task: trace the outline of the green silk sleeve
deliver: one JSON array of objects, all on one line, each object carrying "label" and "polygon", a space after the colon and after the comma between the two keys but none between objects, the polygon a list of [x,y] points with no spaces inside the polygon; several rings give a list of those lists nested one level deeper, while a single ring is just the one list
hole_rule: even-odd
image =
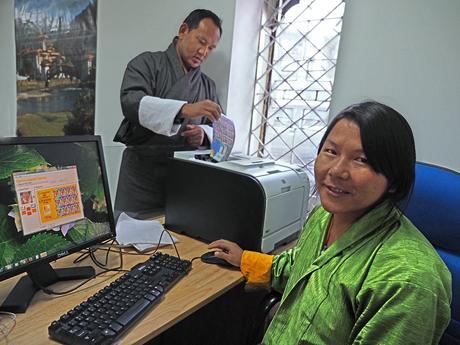
[{"label": "green silk sleeve", "polygon": [[[309,237],[314,231],[321,231],[322,226],[318,218],[320,218],[319,206],[316,206],[310,213],[305,223],[301,234],[300,234],[298,242],[295,247],[289,249],[278,255],[274,255],[271,274],[271,282],[272,288],[279,292],[283,292],[290,275],[296,259],[301,248],[303,248],[303,244],[305,241],[316,242]],[[304,263],[307,265],[310,263]]]},{"label": "green silk sleeve", "polygon": [[296,246],[286,251],[285,251],[279,255],[276,255],[273,259],[272,269],[271,273],[272,275],[271,282],[272,288],[279,292],[283,292],[290,275],[291,271],[295,261],[299,248],[300,247]]},{"label": "green silk sleeve", "polygon": [[438,344],[444,330],[445,325],[449,323],[450,317],[449,301],[443,296],[439,296],[435,293],[421,286],[407,282],[385,281],[366,288],[356,296],[357,308],[356,322],[351,333],[350,344],[382,344],[391,345],[410,344],[419,345]]}]

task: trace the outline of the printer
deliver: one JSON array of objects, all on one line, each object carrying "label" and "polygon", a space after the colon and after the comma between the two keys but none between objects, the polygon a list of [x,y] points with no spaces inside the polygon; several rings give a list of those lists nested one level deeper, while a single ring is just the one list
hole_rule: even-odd
[{"label": "printer", "polygon": [[207,151],[177,151],[168,162],[168,174],[166,184],[165,223],[166,228],[209,242],[222,238],[238,243],[243,249],[270,252],[278,247],[295,239],[303,226],[307,213],[309,190],[309,182],[306,172],[300,167],[244,155],[231,155],[227,161],[219,162],[212,162]]}]

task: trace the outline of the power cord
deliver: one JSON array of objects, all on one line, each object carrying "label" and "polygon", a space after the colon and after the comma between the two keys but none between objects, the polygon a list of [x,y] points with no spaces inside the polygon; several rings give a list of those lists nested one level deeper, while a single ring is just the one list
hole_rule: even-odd
[{"label": "power cord", "polygon": [[[128,251],[123,250],[123,254],[132,255],[146,255],[150,256],[156,253],[159,249],[161,245],[161,240],[165,231],[171,239],[171,243],[175,249],[176,255],[180,260],[180,255],[172,235],[171,234],[167,229],[163,229],[157,242],[138,242],[130,244],[129,247],[131,247],[131,245],[153,245],[156,247],[155,248],[144,251],[139,253],[140,252],[135,252],[135,253]],[[117,244],[112,246],[114,247],[122,250],[127,248],[127,246],[125,245],[121,245]],[[104,245],[97,245],[92,248],[99,248],[104,247]]]},{"label": "power cord", "polygon": [[119,255],[120,259],[120,263],[118,267],[111,268],[107,268],[108,256],[110,252],[110,248],[113,246],[115,241],[112,241],[112,243],[108,245],[108,249],[106,253],[106,262],[102,263],[96,258],[94,252],[101,248],[95,248],[91,247],[84,253],[74,260],[74,263],[78,263],[85,259],[89,256],[92,260],[95,265],[102,269],[102,271],[95,274],[89,278],[85,280],[76,286],[75,286],[70,289],[62,291],[56,291],[43,286],[36,282],[34,283],[45,293],[51,295],[65,295],[71,293],[75,291],[79,288],[98,276],[110,271],[121,272],[129,272],[129,270],[122,269],[123,265],[123,254],[121,250],[118,250]]},{"label": "power cord", "polygon": [[162,237],[164,236],[162,235],[166,232],[171,240],[172,243],[176,252],[178,259],[181,259],[180,255],[174,240],[172,235],[171,234],[168,230],[164,228],[161,233],[155,249],[153,252],[154,255],[158,250],[160,246]]},{"label": "power cord", "polygon": [[[85,251],[72,262],[78,263],[90,257],[95,265],[103,270],[103,271],[97,273],[76,286],[70,289],[63,291],[55,291],[36,283],[39,288],[45,293],[51,295],[65,295],[73,292],[93,279],[102,274],[110,271],[123,272],[129,272],[130,270],[123,269],[123,254],[127,254],[127,252],[122,250],[123,247],[118,244],[115,244],[116,240],[114,238],[110,244],[104,243],[89,248]],[[160,247],[163,234],[166,232],[170,238],[175,250],[177,256],[180,260],[180,255],[172,235],[167,229],[163,229],[160,235],[160,237],[153,252],[148,254],[144,253],[136,253],[136,255],[154,255]],[[109,253],[112,252],[118,252],[120,259],[120,266],[113,268],[107,268]],[[105,262],[100,262],[98,258],[95,257],[95,252],[106,247]],[[140,244],[155,244],[148,242],[146,243],[137,243]],[[111,248],[116,248],[119,250],[114,250]],[[198,258],[197,257],[192,259],[192,261]]]},{"label": "power cord", "polygon": [[0,339],[7,339],[8,335],[11,333],[14,328],[16,324],[16,314],[9,312],[4,311],[0,311]]},{"label": "power cord", "polygon": [[[82,261],[88,257],[91,257],[91,254],[95,252],[96,250],[101,248],[106,245],[106,242],[102,242],[102,244],[100,245],[93,246],[83,251],[81,255],[76,258],[73,262],[74,263],[78,263]],[[114,244],[117,241],[114,239],[112,239],[112,241],[107,250],[105,262],[103,265],[101,262],[101,265],[106,266],[108,261],[108,257],[110,250],[110,246]]]},{"label": "power cord", "polygon": [[198,257],[195,257],[191,259],[191,263],[193,263],[194,260],[201,259],[201,256],[196,256]]},{"label": "power cord", "polygon": [[56,291],[40,285],[41,284],[35,283],[44,293],[45,293],[49,295],[65,295],[71,293],[75,291],[79,288],[98,276],[112,270],[107,270],[96,273],[92,276],[76,286],[70,289],[62,291]]}]

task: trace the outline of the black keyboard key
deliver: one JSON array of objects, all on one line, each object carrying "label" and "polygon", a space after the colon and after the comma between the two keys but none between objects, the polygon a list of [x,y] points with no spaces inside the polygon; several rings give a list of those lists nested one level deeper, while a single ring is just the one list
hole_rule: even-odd
[{"label": "black keyboard key", "polygon": [[81,328],[77,326],[74,326],[69,332],[69,333],[74,334],[75,334],[81,330]]},{"label": "black keyboard key", "polygon": [[157,297],[151,294],[148,293],[144,295],[144,298],[148,299],[151,302],[155,301]]},{"label": "black keyboard key", "polygon": [[123,329],[123,325],[119,324],[119,323],[114,321],[114,322],[111,323],[109,327],[111,328],[109,329],[111,329],[117,333],[121,331]]},{"label": "black keyboard key", "polygon": [[150,304],[150,301],[146,299],[142,298],[142,299],[138,301],[130,308],[121,315],[116,321],[121,324],[123,325],[127,325],[146,309]]},{"label": "black keyboard key", "polygon": [[108,328],[106,329],[104,329],[101,334],[104,336],[109,337],[114,337],[116,334],[117,333],[112,330]]},{"label": "black keyboard key", "polygon": [[88,330],[82,329],[74,335],[78,336],[76,337],[83,338],[87,333],[88,335]]},{"label": "black keyboard key", "polygon": [[54,331],[61,327],[61,323],[58,321],[53,321],[51,325],[50,324],[49,329],[52,329]]}]

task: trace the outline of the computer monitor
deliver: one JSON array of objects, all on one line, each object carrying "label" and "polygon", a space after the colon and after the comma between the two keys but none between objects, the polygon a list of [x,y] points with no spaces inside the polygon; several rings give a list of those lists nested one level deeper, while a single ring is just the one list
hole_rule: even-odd
[{"label": "computer monitor", "polygon": [[61,280],[80,279],[94,275],[94,267],[75,267],[59,269],[53,269],[49,263],[115,236],[115,228],[100,136],[67,136],[63,137],[36,137],[0,138],[0,281],[27,271],[0,307],[1,311],[24,312],[33,296],[37,290]]}]

